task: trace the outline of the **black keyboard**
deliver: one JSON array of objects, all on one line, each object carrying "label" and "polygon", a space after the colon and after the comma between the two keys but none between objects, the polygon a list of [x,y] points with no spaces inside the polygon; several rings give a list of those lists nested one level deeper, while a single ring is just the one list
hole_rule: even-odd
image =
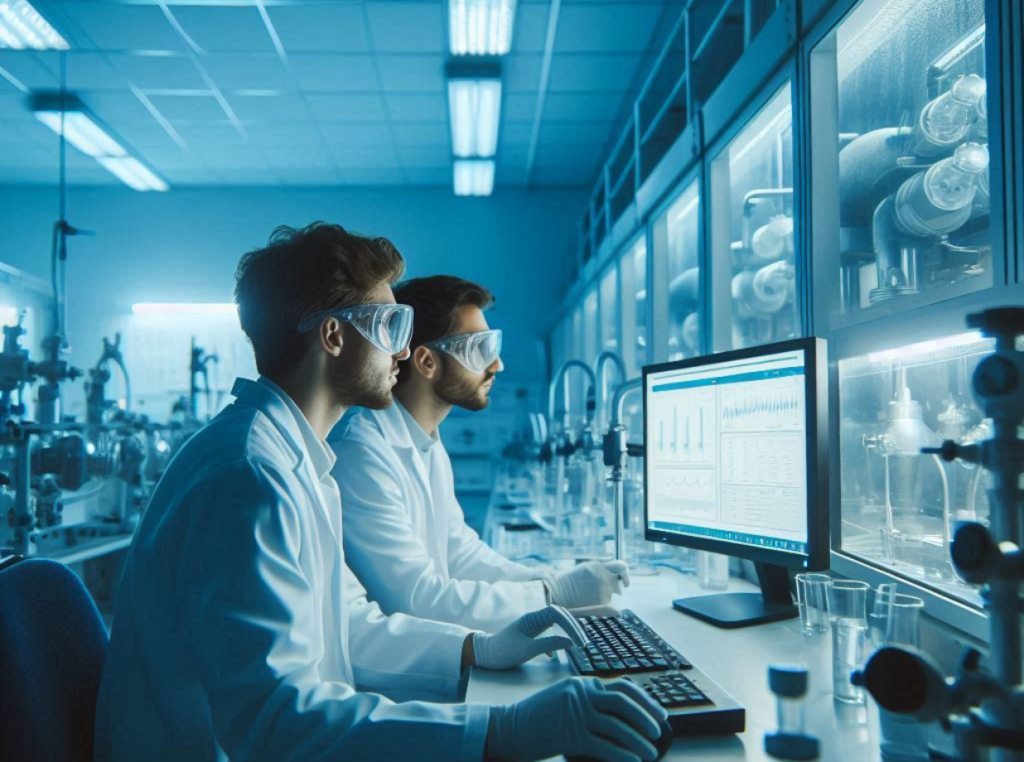
[{"label": "black keyboard", "polygon": [[691,663],[669,645],[631,611],[624,609],[618,617],[604,617],[588,616],[578,618],[591,642],[584,648],[572,647],[568,652],[574,668],[580,675],[611,676],[656,671],[664,671],[692,668]]},{"label": "black keyboard", "polygon": [[678,671],[672,671],[653,676],[643,683],[642,687],[660,704],[667,709],[712,704],[711,700],[683,673]]},{"label": "black keyboard", "polygon": [[579,617],[580,622],[591,641],[583,650],[575,647],[567,650],[572,668],[581,675],[611,678],[623,676],[643,689],[667,710],[673,734],[683,736],[725,735],[743,732],[745,728],[745,710],[730,695],[661,638],[632,611],[624,610],[618,617]]}]

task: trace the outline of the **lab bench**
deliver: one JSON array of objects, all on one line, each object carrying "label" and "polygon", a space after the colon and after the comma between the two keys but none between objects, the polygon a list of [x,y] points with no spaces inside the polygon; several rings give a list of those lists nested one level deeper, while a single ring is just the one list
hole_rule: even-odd
[{"label": "lab bench", "polygon": [[[626,593],[612,602],[620,608],[632,610],[665,639],[737,700],[746,710],[746,731],[737,735],[721,737],[677,737],[665,760],[699,759],[703,762],[773,760],[763,749],[763,734],[776,730],[776,700],[767,687],[768,665],[802,663],[809,667],[809,690],[804,700],[807,732],[819,738],[821,751],[819,759],[834,762],[873,762],[880,759],[877,723],[866,706],[844,705],[832,699],[831,644],[830,635],[804,636],[798,619],[735,630],[723,630],[676,612],[670,602],[677,597],[703,594],[695,577],[662,568],[658,576],[634,578]],[[574,674],[564,653],[552,658],[542,656],[516,670],[497,672],[475,670],[470,678],[467,701],[504,704],[519,700]],[[757,590],[751,583],[733,578],[728,590],[742,592]]]}]

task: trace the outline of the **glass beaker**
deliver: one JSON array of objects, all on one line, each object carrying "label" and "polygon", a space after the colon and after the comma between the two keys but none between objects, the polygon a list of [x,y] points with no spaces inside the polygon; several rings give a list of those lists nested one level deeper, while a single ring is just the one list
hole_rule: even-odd
[{"label": "glass beaker", "polygon": [[795,576],[798,604],[800,615],[802,631],[807,635],[823,634],[829,630],[829,620],[827,596],[827,592],[832,583],[832,579],[825,574],[813,573],[803,573]]},{"label": "glass beaker", "polygon": [[863,667],[866,654],[866,642],[868,626],[867,613],[867,593],[870,587],[866,582],[854,580],[834,580],[827,590],[827,597],[832,634],[833,674],[833,694],[836,699],[845,703],[862,704],[866,700],[863,689],[851,683],[850,677],[853,672]]},{"label": "glass beaker", "polygon": [[729,572],[729,556],[703,551],[698,551],[697,558],[698,580],[701,588],[712,590],[724,590],[728,588]]}]

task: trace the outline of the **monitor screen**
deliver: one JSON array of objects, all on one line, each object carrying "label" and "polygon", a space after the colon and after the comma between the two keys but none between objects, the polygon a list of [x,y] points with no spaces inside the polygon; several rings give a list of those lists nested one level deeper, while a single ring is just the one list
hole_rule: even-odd
[{"label": "monitor screen", "polygon": [[807,566],[806,559],[820,544],[819,532],[828,531],[812,509],[818,497],[815,484],[817,440],[816,340],[810,339],[644,368],[646,520],[648,538],[794,567]]}]

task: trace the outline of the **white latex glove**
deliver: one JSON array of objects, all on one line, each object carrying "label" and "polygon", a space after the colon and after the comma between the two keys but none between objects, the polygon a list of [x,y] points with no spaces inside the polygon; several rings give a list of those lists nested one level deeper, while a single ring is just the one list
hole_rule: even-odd
[{"label": "white latex glove", "polygon": [[606,605],[610,602],[612,594],[621,594],[624,587],[628,587],[630,583],[627,564],[623,561],[598,562],[593,560],[579,565],[568,571],[557,573],[546,578],[544,582],[550,592],[550,602],[570,609]]},{"label": "white latex glove", "polygon": [[661,736],[660,722],[667,719],[667,713],[634,683],[624,680],[605,684],[594,678],[577,678],[565,680],[515,704],[491,707],[486,748],[486,758],[514,760],[540,760],[560,754],[583,756],[611,762],[652,762],[659,756],[653,742]]},{"label": "white latex glove", "polygon": [[[549,606],[541,610],[525,614],[495,634],[477,632],[473,634],[474,665],[484,668],[495,670],[507,669],[518,666],[543,653],[549,653],[576,645],[582,648],[587,644],[588,639],[576,618],[560,606]],[[536,637],[553,625],[558,625],[569,637],[554,635],[542,638]]]}]

